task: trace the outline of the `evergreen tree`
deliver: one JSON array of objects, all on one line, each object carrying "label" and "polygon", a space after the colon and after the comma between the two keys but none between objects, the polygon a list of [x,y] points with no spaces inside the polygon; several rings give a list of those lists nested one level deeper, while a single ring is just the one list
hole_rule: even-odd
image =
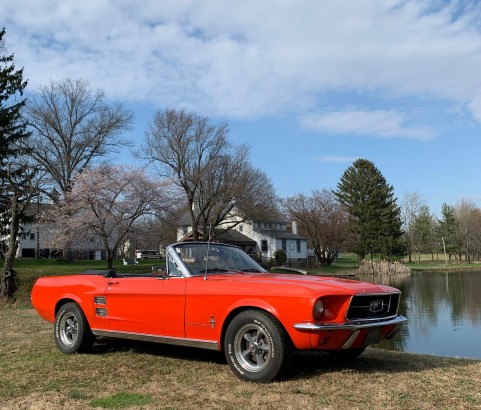
[{"label": "evergreen tree", "polygon": [[450,260],[453,253],[458,253],[461,246],[461,241],[459,229],[459,225],[455,215],[455,208],[443,202],[441,210],[441,218],[438,222],[437,235],[439,239],[439,242],[443,244],[443,250],[448,254]]},{"label": "evergreen tree", "polygon": [[17,70],[13,62],[13,55],[5,55],[4,37],[6,29],[0,30],[0,231],[0,236],[6,240],[0,245],[0,253],[3,258],[3,264],[0,274],[0,300],[12,297],[16,289],[15,274],[13,267],[13,263],[18,244],[17,237],[21,220],[25,215],[25,211],[32,195],[31,190],[32,174],[26,166],[20,163],[21,156],[25,153],[25,149],[21,149],[17,144],[30,135],[26,129],[26,123],[22,120],[21,111],[25,104],[25,99],[20,99],[28,81],[23,81],[23,69]]},{"label": "evergreen tree", "polygon": [[393,188],[386,180],[372,162],[364,159],[358,159],[344,172],[337,186],[337,191],[334,192],[340,202],[346,209],[350,216],[350,226],[356,238],[354,248],[360,260],[364,259],[369,253],[372,257],[376,254],[382,258],[395,259],[404,255],[406,250],[402,237],[400,208],[397,206]]}]

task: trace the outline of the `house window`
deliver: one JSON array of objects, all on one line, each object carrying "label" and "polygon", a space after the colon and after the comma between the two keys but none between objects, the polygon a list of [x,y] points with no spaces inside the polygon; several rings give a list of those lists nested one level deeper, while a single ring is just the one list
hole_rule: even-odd
[{"label": "house window", "polygon": [[182,227],[182,234],[185,235],[187,234],[187,227]]},{"label": "house window", "polygon": [[261,244],[261,248],[262,252],[267,252],[268,250],[268,241],[266,240],[262,240]]},{"label": "house window", "polygon": [[30,240],[35,240],[35,233],[30,233]]},{"label": "house window", "polygon": [[296,240],[297,248],[297,253],[301,253],[301,242],[300,240]]},{"label": "house window", "polygon": [[243,225],[239,225],[239,232],[243,232]]},{"label": "house window", "polygon": [[287,250],[287,248],[286,239],[282,239],[282,249],[285,253]]}]

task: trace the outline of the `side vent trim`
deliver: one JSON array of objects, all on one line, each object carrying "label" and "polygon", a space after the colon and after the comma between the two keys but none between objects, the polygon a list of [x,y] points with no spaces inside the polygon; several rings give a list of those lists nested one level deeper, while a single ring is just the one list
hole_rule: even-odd
[{"label": "side vent trim", "polygon": [[106,297],[104,296],[95,296],[94,299],[94,304],[99,305],[106,305]]},{"label": "side vent trim", "polygon": [[97,308],[95,309],[96,311],[96,315],[100,317],[107,317],[107,309],[105,308]]}]

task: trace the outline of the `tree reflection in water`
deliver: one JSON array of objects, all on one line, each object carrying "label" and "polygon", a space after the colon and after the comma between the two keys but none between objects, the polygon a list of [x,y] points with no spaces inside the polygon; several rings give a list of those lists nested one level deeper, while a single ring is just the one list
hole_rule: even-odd
[{"label": "tree reflection in water", "polygon": [[481,359],[481,271],[459,271],[455,272],[414,272],[410,275],[382,276],[363,275],[360,279],[366,281],[394,286],[404,292],[401,300],[400,313],[408,317],[408,323],[393,340],[382,343],[379,347],[406,352],[456,357],[465,357]]}]

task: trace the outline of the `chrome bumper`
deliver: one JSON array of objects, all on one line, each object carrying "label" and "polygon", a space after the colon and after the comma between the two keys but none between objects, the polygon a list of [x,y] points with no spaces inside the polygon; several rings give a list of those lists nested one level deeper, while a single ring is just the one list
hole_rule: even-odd
[{"label": "chrome bumper", "polygon": [[389,326],[401,326],[407,322],[407,320],[403,315],[399,315],[394,318],[386,320],[380,320],[378,319],[374,321],[361,320],[357,321],[351,321],[338,324],[324,323],[298,323],[293,326],[296,330],[313,332],[314,331],[322,331],[343,330],[354,331],[371,328]]}]

